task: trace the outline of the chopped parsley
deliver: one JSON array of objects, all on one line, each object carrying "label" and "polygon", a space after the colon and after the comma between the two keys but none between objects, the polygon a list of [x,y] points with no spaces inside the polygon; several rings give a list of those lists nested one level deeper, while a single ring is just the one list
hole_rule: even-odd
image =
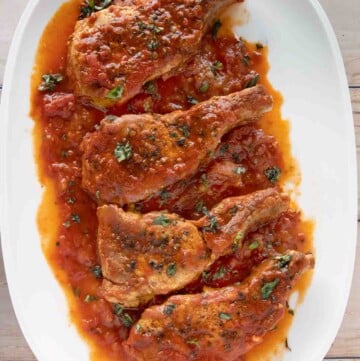
[{"label": "chopped parsley", "polygon": [[169,304],[165,305],[163,309],[163,313],[168,316],[170,316],[173,312],[176,307],[176,305],[174,304]]},{"label": "chopped parsley", "polygon": [[214,24],[213,23],[212,32],[212,36],[214,40],[217,38],[218,32],[220,28],[222,25],[221,21],[220,20],[216,20]]},{"label": "chopped parsley", "polygon": [[195,209],[197,213],[203,213],[204,215],[208,215],[209,213],[206,206],[205,205],[203,201],[200,201],[196,204]]},{"label": "chopped parsley", "polygon": [[123,308],[120,304],[116,303],[118,304],[114,304],[113,310],[114,314],[118,316],[122,314],[123,312]]},{"label": "chopped parsley", "polygon": [[240,175],[246,173],[246,168],[245,168],[241,166],[238,166],[233,169],[233,173],[238,174],[236,175]]},{"label": "chopped parsley", "polygon": [[146,45],[148,50],[150,51],[154,51],[158,48],[159,44],[157,40],[158,39],[150,39],[152,40],[148,41]]},{"label": "chopped parsley", "polygon": [[221,266],[215,273],[212,277],[213,280],[218,280],[223,278],[227,273],[227,269],[223,266]]},{"label": "chopped parsley", "polygon": [[279,266],[280,269],[284,268],[288,266],[292,258],[292,256],[288,254],[286,254],[276,257],[276,259],[279,263],[278,262]]},{"label": "chopped parsley", "polygon": [[124,90],[124,87],[121,85],[117,85],[107,93],[106,98],[113,100],[117,100],[121,98],[123,94]]},{"label": "chopped parsley", "polygon": [[202,83],[199,88],[199,92],[204,93],[206,93],[208,91],[210,86],[208,82],[206,81],[202,82]]},{"label": "chopped parsley", "polygon": [[46,74],[42,75],[42,81],[38,88],[39,91],[52,91],[54,90],[56,85],[60,83],[64,79],[63,75],[59,74]]},{"label": "chopped parsley", "polygon": [[171,219],[167,217],[163,214],[161,214],[154,219],[152,223],[154,225],[160,225],[164,227],[166,227],[170,225],[171,221]]},{"label": "chopped parsley", "polygon": [[270,282],[265,283],[261,289],[261,296],[263,300],[265,300],[269,298],[277,285],[279,283],[279,279],[276,279]]},{"label": "chopped parsley", "polygon": [[75,223],[80,224],[81,222],[80,216],[77,214],[71,214],[71,220]]},{"label": "chopped parsley", "polygon": [[196,339],[189,339],[191,340],[187,340],[186,343],[192,345],[196,345],[194,346],[199,347],[199,341]]},{"label": "chopped parsley", "polygon": [[204,186],[207,186],[208,184],[206,172],[205,174],[204,172],[201,176],[201,181]]},{"label": "chopped parsley", "polygon": [[219,151],[220,155],[224,155],[228,150],[229,148],[229,144],[222,144],[220,147]]},{"label": "chopped parsley", "polygon": [[246,55],[245,54],[241,60],[246,67],[249,67],[250,63],[250,57]]},{"label": "chopped parsley", "polygon": [[258,248],[259,246],[258,240],[257,242],[256,240],[252,242],[248,247],[249,250],[254,250]]},{"label": "chopped parsley", "polygon": [[70,198],[67,200],[67,203],[72,205],[76,203],[76,198],[72,197],[68,197]]},{"label": "chopped parsley", "polygon": [[176,144],[181,147],[183,147],[185,144],[186,140],[187,139],[183,137],[181,138],[180,139],[176,141]]},{"label": "chopped parsley", "polygon": [[236,250],[238,248],[239,244],[242,239],[244,235],[245,234],[241,231],[238,231],[235,237],[234,236],[233,246],[233,250]]},{"label": "chopped parsley", "polygon": [[231,315],[228,313],[220,312],[218,315],[221,320],[231,320]]},{"label": "chopped parsley", "polygon": [[203,231],[211,233],[216,233],[217,230],[221,228],[220,227],[218,223],[217,218],[214,216],[210,216],[208,225],[207,225],[203,227]]},{"label": "chopped parsley", "polygon": [[144,89],[146,93],[155,96],[153,95],[157,95],[157,86],[155,82],[153,81],[148,81],[148,82],[144,84]]},{"label": "chopped parsley", "polygon": [[170,194],[169,191],[164,188],[164,189],[161,190],[159,195],[160,197],[160,201],[161,199],[160,205],[162,205],[170,198]]},{"label": "chopped parsley", "polygon": [[264,173],[266,177],[267,177],[270,182],[274,184],[279,178],[281,174],[281,169],[275,166],[274,167],[268,168],[266,169]]},{"label": "chopped parsley", "polygon": [[259,74],[256,74],[256,76],[250,80],[248,82],[245,87],[246,88],[250,88],[256,86],[256,85],[258,82],[260,78]]},{"label": "chopped parsley", "polygon": [[285,345],[286,349],[290,351],[291,352],[292,351],[290,347],[289,348],[288,340],[286,337],[285,341]]},{"label": "chopped parsley", "polygon": [[199,101],[192,96],[191,95],[187,95],[186,98],[187,102],[190,104],[195,105],[199,103]]},{"label": "chopped parsley", "polygon": [[263,44],[259,42],[257,42],[256,45],[256,49],[259,50],[260,50],[264,48]]},{"label": "chopped parsley", "polygon": [[218,75],[217,74],[218,71],[223,69],[223,63],[217,60],[218,61],[213,62],[210,67],[210,69],[214,75]]},{"label": "chopped parsley", "polygon": [[190,129],[188,125],[184,124],[184,125],[179,126],[179,128],[184,137],[187,138],[190,136]]},{"label": "chopped parsley", "polygon": [[231,208],[230,207],[229,213],[232,217],[233,216],[237,213],[238,209],[238,207],[239,206],[235,205]]},{"label": "chopped parsley", "polygon": [[88,303],[93,301],[97,300],[97,297],[89,294],[88,293],[85,297],[84,302]]},{"label": "chopped parsley", "polygon": [[131,316],[127,313],[122,313],[120,317],[120,318],[122,322],[125,327],[130,328],[133,324],[133,320]]},{"label": "chopped parsley", "polygon": [[177,267],[176,263],[170,263],[167,268],[166,273],[169,276],[173,276],[175,275],[177,271]]},{"label": "chopped parsley", "polygon": [[102,274],[102,269],[100,265],[96,265],[91,268],[91,271],[95,278],[100,279],[101,279],[103,275]]},{"label": "chopped parsley", "polygon": [[119,163],[125,160],[127,160],[131,158],[133,151],[132,153],[132,148],[129,142],[128,142],[125,144],[117,143],[117,145],[114,150],[114,155],[117,160]]},{"label": "chopped parsley", "polygon": [[94,12],[102,10],[108,7],[112,2],[112,0],[105,0],[101,1],[91,0],[85,0],[80,9],[80,13],[79,18],[80,20],[85,18],[89,16]]}]

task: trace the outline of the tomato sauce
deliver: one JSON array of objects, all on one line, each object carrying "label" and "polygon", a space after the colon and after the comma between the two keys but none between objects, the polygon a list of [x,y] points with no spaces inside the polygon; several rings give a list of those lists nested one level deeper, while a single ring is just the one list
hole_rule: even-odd
[{"label": "tomato sauce", "polygon": [[[125,360],[121,344],[128,336],[129,329],[114,312],[114,306],[101,297],[99,290],[101,282],[96,246],[97,221],[96,216],[96,204],[81,187],[81,153],[79,146],[85,134],[92,131],[106,114],[98,110],[78,104],[71,118],[49,117],[44,109],[44,93],[37,90],[42,74],[57,73],[66,74],[67,54],[67,41],[73,30],[79,15],[80,0],[73,0],[62,5],[46,27],[39,44],[32,79],[31,115],[34,120],[34,142],[40,182],[44,185],[44,196],[38,215],[38,223],[45,255],[54,273],[67,295],[72,320],[91,347],[92,360]],[[198,54],[184,66],[182,73],[145,84],[142,92],[123,106],[109,109],[107,114],[115,114],[152,112],[165,113],[179,109],[187,109],[198,102],[215,95],[222,95],[243,89],[257,81],[265,86],[274,99],[274,107],[258,124],[243,126],[226,135],[213,156],[213,162],[189,179],[179,182],[148,199],[127,208],[143,212],[162,209],[167,209],[190,219],[196,219],[200,217],[204,208],[210,208],[225,197],[244,194],[272,186],[281,186],[290,181],[298,185],[301,179],[298,167],[291,155],[289,136],[289,123],[281,118],[282,97],[267,80],[268,64],[266,47],[237,40],[227,31],[222,30],[214,36],[214,30],[205,36]],[[270,248],[280,252],[290,248],[306,252],[312,251],[312,222],[304,221],[299,211],[294,210],[285,212],[279,219],[248,234],[243,251],[233,255],[220,258],[196,281],[176,293],[191,293],[200,292],[204,286],[219,287],[240,281],[249,275],[252,268],[266,258]],[[290,311],[274,331],[270,332],[263,344],[257,347],[246,356],[248,360],[264,359],[279,345],[283,345],[293,316]],[[231,183],[231,178],[224,183],[218,175],[217,165],[230,163],[237,168],[246,170],[240,186]],[[73,85],[66,79],[55,88],[57,92],[72,93]],[[272,168],[282,169],[279,181],[275,182],[266,175],[266,170]],[[302,297],[310,280],[308,275],[296,287]],[[139,318],[144,308],[126,311],[134,323]],[[150,304],[162,302],[166,297],[154,297]]]}]

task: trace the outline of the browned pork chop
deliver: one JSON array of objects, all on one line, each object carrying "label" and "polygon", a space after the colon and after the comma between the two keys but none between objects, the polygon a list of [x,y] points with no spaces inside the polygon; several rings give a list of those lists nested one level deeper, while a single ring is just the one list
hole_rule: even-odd
[{"label": "browned pork chop", "polygon": [[93,103],[99,106],[105,106],[115,103],[123,103],[138,93],[145,82],[158,77],[178,67],[197,51],[202,37],[215,20],[220,11],[239,0],[189,0],[185,1],[149,0],[131,2],[127,1],[123,4],[119,2],[78,22],[69,43],[68,60],[68,73],[75,87],[77,95],[85,96],[91,98]]},{"label": "browned pork chop", "polygon": [[126,351],[137,361],[185,361],[189,360],[234,361],[238,359],[256,345],[262,342],[264,335],[275,327],[286,311],[286,303],[292,288],[304,271],[313,267],[314,263],[313,256],[294,251],[287,251],[286,253],[265,261],[257,268],[243,284],[217,289],[208,289],[200,294],[171,296],[163,305],[151,307],[145,310],[140,319],[132,328],[128,339],[124,344]]},{"label": "browned pork chop", "polygon": [[211,159],[211,155],[219,143],[223,135],[235,127],[258,119],[260,115],[271,109],[272,103],[271,97],[262,86],[258,86],[221,97],[214,97],[207,101],[198,104],[186,111],[178,111],[163,115],[150,114],[132,115],[125,115],[121,117],[107,117],[101,123],[99,129],[86,135],[82,143],[83,156],[82,171],[82,186],[102,203],[116,203],[121,206],[125,204],[132,203],[145,199],[165,187],[194,174],[200,167],[206,165]]},{"label": "browned pork chop", "polygon": [[[272,188],[243,196],[226,199],[213,209],[205,221],[201,220],[197,221],[199,229],[194,226],[193,222],[185,220],[176,215],[163,212],[153,212],[143,215],[127,212],[113,205],[99,207],[97,212],[99,221],[98,236],[98,247],[104,279],[102,287],[104,297],[111,302],[116,302],[128,307],[135,307],[151,299],[156,295],[166,294],[182,288],[199,277],[219,256],[233,252],[242,247],[241,239],[237,239],[237,230],[244,234],[253,227],[270,221],[277,218],[288,206],[288,198]],[[223,235],[225,241],[216,243],[213,239],[207,244],[208,232],[215,232],[217,239],[221,239]],[[221,217],[218,224],[214,217],[220,213],[222,209]],[[215,251],[211,250],[214,245]]]},{"label": "browned pork chop", "polygon": [[99,222],[98,235],[98,247],[104,279],[103,290],[105,298],[111,302],[119,302],[128,307],[136,307],[140,303],[146,302],[157,294],[166,294],[173,290],[181,288],[195,279],[210,263],[209,253],[203,240],[196,227],[191,223],[174,214],[154,212],[143,215],[127,212],[113,205],[99,207],[97,213]]}]

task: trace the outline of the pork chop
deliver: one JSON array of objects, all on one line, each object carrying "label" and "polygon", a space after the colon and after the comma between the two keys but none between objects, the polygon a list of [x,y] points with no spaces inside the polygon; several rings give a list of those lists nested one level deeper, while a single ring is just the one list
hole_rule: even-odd
[{"label": "pork chop", "polygon": [[209,163],[212,153],[216,148],[224,134],[240,125],[256,121],[260,115],[272,108],[272,98],[261,85],[241,91],[220,97],[214,97],[207,101],[198,104],[186,111],[178,111],[163,115],[150,114],[132,115],[125,115],[121,117],[107,117],[101,123],[99,129],[85,136],[81,146],[83,151],[82,164],[82,187],[101,203],[115,203],[121,206],[142,200],[152,195],[165,187],[194,174],[199,168]]},{"label": "pork chop", "polygon": [[105,9],[94,13],[84,19],[78,21],[69,43],[67,72],[75,87],[76,95],[89,97],[96,106],[107,106],[115,103],[122,104],[139,92],[144,83],[165,74],[178,67],[191,57],[197,50],[204,34],[212,24],[220,11],[239,0],[194,0],[180,1],[158,0],[144,1],[120,2]]},{"label": "pork chop", "polygon": [[[244,236],[251,228],[275,219],[288,208],[288,198],[272,188],[240,197],[233,197],[222,202],[203,220],[193,222],[184,220],[177,215],[164,212],[152,212],[142,215],[124,211],[114,205],[106,205],[98,208],[97,212],[99,221],[98,236],[98,248],[104,279],[102,287],[103,295],[108,301],[121,304],[126,307],[135,307],[148,301],[156,295],[166,294],[182,288],[198,278],[219,256],[236,251],[242,247],[241,239],[237,238],[237,229]],[[224,232],[224,242],[211,240],[207,243],[208,232],[212,233],[212,228],[216,232],[216,240],[221,239]],[[213,218],[215,214],[219,216],[219,224]],[[220,247],[224,248],[221,252]]]},{"label": "pork chop", "polygon": [[171,296],[164,304],[147,308],[139,320],[132,328],[128,340],[123,344],[127,353],[137,361],[185,361],[189,360],[200,361],[206,360],[213,361],[234,361],[238,359],[256,345],[262,342],[265,335],[276,326],[283,316],[286,310],[286,303],[293,286],[306,269],[314,268],[314,257],[293,250],[286,253],[264,261],[260,266],[256,268],[246,281],[240,285],[216,289],[207,289],[201,294]]}]

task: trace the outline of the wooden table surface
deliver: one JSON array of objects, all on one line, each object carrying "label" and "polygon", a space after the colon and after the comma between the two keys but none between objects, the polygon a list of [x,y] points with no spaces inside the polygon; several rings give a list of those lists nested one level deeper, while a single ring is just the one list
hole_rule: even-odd
[{"label": "wooden table surface", "polygon": [[[353,109],[357,145],[358,165],[360,157],[360,0],[319,0],[330,18],[338,39],[344,59],[349,85]],[[327,359],[344,360],[360,360],[360,242],[358,242],[357,250],[357,259],[350,298],[343,322],[336,339],[328,353]],[[0,361],[35,361],[34,356],[24,340],[16,320],[9,297],[2,260],[1,249],[0,252]],[[0,0],[0,86],[2,82],[7,52],[16,23],[25,5],[28,0]],[[360,214],[358,214],[358,241],[360,237]],[[360,180],[358,166],[358,182]],[[300,0],[288,0],[292,1],[302,1]]]}]

